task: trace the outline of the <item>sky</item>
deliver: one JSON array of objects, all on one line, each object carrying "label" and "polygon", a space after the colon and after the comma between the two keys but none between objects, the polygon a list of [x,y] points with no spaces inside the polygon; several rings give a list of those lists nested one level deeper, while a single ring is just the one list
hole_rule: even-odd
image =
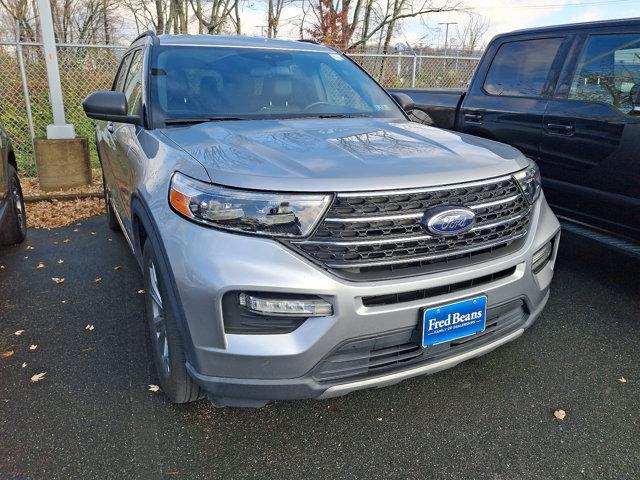
[{"label": "sky", "polygon": [[[640,0],[463,0],[467,7],[487,18],[490,24],[485,40],[486,43],[496,34],[523,28],[589,21],[633,17],[640,17]],[[444,44],[444,30],[437,32],[439,22],[464,22],[465,14],[453,13],[433,14],[424,20],[414,19],[405,20],[393,43],[421,43],[436,46]],[[248,34],[261,35],[260,25],[265,23],[261,9],[245,8],[242,14],[243,30]],[[289,9],[284,11],[281,32],[282,36],[298,37],[298,33],[295,27],[287,27],[287,20],[296,16],[298,11]],[[449,38],[455,38],[455,27],[450,27]]]}]

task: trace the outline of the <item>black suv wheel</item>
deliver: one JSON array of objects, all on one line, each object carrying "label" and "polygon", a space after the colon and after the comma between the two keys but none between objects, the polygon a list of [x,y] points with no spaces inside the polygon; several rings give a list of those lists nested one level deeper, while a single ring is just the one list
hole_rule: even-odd
[{"label": "black suv wheel", "polygon": [[6,217],[3,225],[0,225],[0,245],[11,245],[22,242],[26,237],[26,211],[22,192],[19,179],[17,172],[13,166],[9,164],[8,173],[8,190],[9,194]]}]

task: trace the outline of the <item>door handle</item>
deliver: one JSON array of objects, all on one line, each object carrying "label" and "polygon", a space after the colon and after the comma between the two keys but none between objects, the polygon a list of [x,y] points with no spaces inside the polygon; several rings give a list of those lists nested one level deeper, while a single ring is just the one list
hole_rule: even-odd
[{"label": "door handle", "polygon": [[554,132],[566,135],[571,135],[574,133],[575,129],[576,128],[572,125],[562,124],[551,123],[547,123],[547,129]]},{"label": "door handle", "polygon": [[109,122],[106,127],[109,133],[114,133],[114,129],[115,130],[113,122]]},{"label": "door handle", "polygon": [[482,121],[484,115],[475,113],[475,114],[468,113],[464,115],[464,119],[467,121],[474,122],[478,122]]}]

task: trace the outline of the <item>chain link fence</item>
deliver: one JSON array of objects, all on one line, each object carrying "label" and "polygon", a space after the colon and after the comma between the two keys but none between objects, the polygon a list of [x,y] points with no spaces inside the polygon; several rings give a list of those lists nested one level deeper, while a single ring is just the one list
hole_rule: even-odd
[{"label": "chain link fence", "polygon": [[[48,85],[42,44],[28,43],[17,44],[0,43],[0,123],[11,139],[15,151],[19,169],[23,175],[32,176],[36,175],[27,104],[31,108],[34,134],[37,138],[46,136],[46,126],[52,122],[52,114],[48,94]],[[60,69],[60,75],[67,122],[75,125],[76,135],[89,139],[92,164],[97,165],[97,159],[94,146],[95,137],[92,121],[85,116],[81,104],[83,99],[94,90],[110,88],[116,69],[126,48],[112,46],[60,45],[57,50]],[[20,56],[28,89],[28,101],[25,97],[21,74]]]},{"label": "chain link fence", "polygon": [[470,80],[479,61],[477,57],[419,55],[389,54],[385,55],[379,54],[354,53],[349,56],[358,63],[373,77],[384,86],[390,88],[465,88]]},{"label": "chain link fence", "polygon": [[[21,173],[30,176],[36,175],[28,110],[28,104],[31,108],[33,133],[37,137],[46,137],[46,126],[52,122],[52,118],[43,49],[41,44],[0,42],[0,123],[12,141]],[[89,139],[92,164],[97,165],[93,124],[83,113],[81,102],[91,91],[110,88],[117,67],[126,48],[108,45],[59,45],[57,50],[67,123],[75,124],[76,135]],[[470,79],[479,59],[472,57],[409,55],[396,54],[392,55],[356,53],[349,55],[385,87],[427,88],[432,87],[465,87]],[[23,72],[29,97],[24,96]]]}]

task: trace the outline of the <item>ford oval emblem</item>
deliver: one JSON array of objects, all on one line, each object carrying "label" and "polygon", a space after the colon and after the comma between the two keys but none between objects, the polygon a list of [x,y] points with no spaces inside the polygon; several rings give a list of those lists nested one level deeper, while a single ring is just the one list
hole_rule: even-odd
[{"label": "ford oval emblem", "polygon": [[427,228],[432,233],[438,235],[452,235],[462,233],[467,231],[472,227],[475,222],[475,213],[470,209],[463,207],[454,207],[449,206],[428,210],[424,215],[421,222],[423,226]]}]

